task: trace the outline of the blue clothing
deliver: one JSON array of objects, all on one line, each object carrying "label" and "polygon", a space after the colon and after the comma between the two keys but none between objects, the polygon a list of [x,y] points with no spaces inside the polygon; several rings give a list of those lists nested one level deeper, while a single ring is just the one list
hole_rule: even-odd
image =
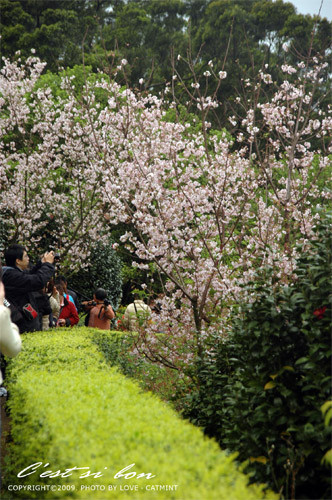
[{"label": "blue clothing", "polygon": [[69,294],[64,293],[64,297],[70,302],[73,303],[74,306],[77,312],[77,308],[74,300],[72,296]]}]

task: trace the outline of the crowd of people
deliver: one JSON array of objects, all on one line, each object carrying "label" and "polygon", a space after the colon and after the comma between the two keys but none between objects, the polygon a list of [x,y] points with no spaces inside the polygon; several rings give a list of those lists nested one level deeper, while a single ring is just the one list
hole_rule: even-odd
[{"label": "crowd of people", "polygon": [[[79,312],[85,312],[85,325],[91,327],[109,331],[115,314],[111,304],[108,300],[106,290],[98,288],[93,295],[93,299],[79,302],[77,293],[73,290],[68,289],[67,279],[62,275],[55,275],[55,255],[53,251],[46,252],[35,266],[31,268],[28,254],[24,246],[17,244],[13,244],[4,251],[5,266],[0,264],[0,352],[8,356],[15,356],[20,351],[21,341],[20,334],[36,331],[47,330],[54,328],[71,327],[79,323]],[[150,318],[152,311],[150,306],[136,296],[133,303],[128,305],[120,321],[122,329],[135,330]]]},{"label": "crowd of people", "polygon": [[[80,303],[76,292],[68,288],[65,276],[55,274],[55,255],[53,251],[46,252],[34,267],[30,267],[29,257],[24,246],[17,244],[13,244],[4,251],[5,265],[0,264],[0,396],[7,396],[7,391],[2,385],[5,374],[6,362],[4,356],[15,357],[21,350],[22,343],[21,334],[38,331],[64,327],[73,327],[79,323],[79,312],[86,313],[84,325],[103,330],[110,330],[115,314],[111,304],[108,300],[106,290],[98,288],[93,295],[93,299]],[[135,295],[134,303],[128,305],[119,323],[122,329],[131,330],[136,330],[138,326],[143,326],[145,321],[149,321],[152,311],[150,307]],[[152,306],[154,310],[158,311],[158,303]],[[0,435],[1,433],[1,416],[0,418]]]},{"label": "crowd of people", "polygon": [[107,300],[107,292],[100,288],[96,290],[92,301],[87,301],[79,304],[77,293],[67,288],[67,280],[63,275],[55,276],[54,251],[46,252],[38,263],[30,269],[29,262],[29,257],[26,250],[22,245],[15,244],[7,248],[4,255],[6,264],[1,268],[1,275],[5,293],[4,305],[10,312],[12,322],[17,326],[20,333],[47,330],[54,327],[67,327],[76,325],[79,321],[79,309],[88,313],[85,324],[92,327],[110,330],[110,321],[116,316],[111,305]]}]

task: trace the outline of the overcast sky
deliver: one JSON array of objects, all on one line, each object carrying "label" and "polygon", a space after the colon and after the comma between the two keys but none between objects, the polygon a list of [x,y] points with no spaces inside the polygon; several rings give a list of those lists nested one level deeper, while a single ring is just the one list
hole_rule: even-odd
[{"label": "overcast sky", "polygon": [[[321,0],[289,0],[297,9],[298,13],[305,14],[312,14],[310,15],[318,14],[319,9],[321,4]],[[331,21],[332,19],[332,0],[323,0],[323,4],[320,15],[327,18]]]}]

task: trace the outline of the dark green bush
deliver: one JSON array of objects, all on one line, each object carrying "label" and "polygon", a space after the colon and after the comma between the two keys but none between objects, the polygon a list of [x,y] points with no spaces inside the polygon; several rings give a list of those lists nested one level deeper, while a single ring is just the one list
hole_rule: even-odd
[{"label": "dark green bush", "polygon": [[91,250],[89,258],[89,266],[85,269],[81,269],[78,273],[73,275],[69,280],[70,286],[79,292],[92,299],[94,291],[98,288],[104,288],[108,293],[108,299],[111,300],[114,310],[117,310],[122,298],[122,284],[121,261],[117,254],[112,247],[111,239],[107,245],[101,242],[95,243]]},{"label": "dark green bush", "polygon": [[204,360],[200,369],[200,388],[193,396],[186,414],[197,424],[203,426],[207,433],[216,437],[222,447],[239,451],[239,460],[248,460],[247,470],[252,472],[254,481],[268,482],[284,498],[331,499],[330,481],[331,470],[320,462],[330,446],[331,427],[325,429],[320,408],[330,398],[331,386],[331,344],[330,329],[331,307],[331,237],[327,220],[317,230],[317,238],[311,242],[311,248],[298,260],[296,272],[297,278],[291,285],[272,289],[266,286],[264,281],[253,283],[249,292],[256,295],[254,302],[243,305],[232,321],[232,332],[227,341],[220,342],[215,348],[215,356],[209,360]]}]

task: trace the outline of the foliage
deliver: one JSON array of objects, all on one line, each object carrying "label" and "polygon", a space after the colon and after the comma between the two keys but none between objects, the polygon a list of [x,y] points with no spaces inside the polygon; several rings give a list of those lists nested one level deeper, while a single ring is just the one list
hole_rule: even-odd
[{"label": "foliage", "polygon": [[[62,263],[67,267],[76,268],[84,266],[89,253],[91,241],[108,241],[109,237],[103,230],[104,219],[102,211],[99,190],[104,174],[95,170],[95,162],[101,153],[96,151],[93,126],[88,116],[84,116],[83,98],[72,83],[73,78],[82,78],[81,68],[66,72],[60,78],[60,87],[64,92],[53,95],[54,88],[38,86],[39,78],[44,66],[36,57],[30,57],[21,72],[15,63],[2,70],[0,85],[2,94],[1,103],[1,122],[3,126],[1,138],[1,163],[7,174],[1,180],[3,194],[9,188],[8,199],[1,205],[1,213],[6,223],[9,243],[13,241],[29,242],[29,249],[37,252],[44,251],[45,247],[56,248],[62,254]],[[72,155],[67,148],[68,140],[77,151]],[[81,89],[85,99],[91,99],[87,96],[85,87]],[[96,79],[92,78],[89,84],[92,88]],[[13,121],[10,117],[12,112],[17,116]],[[90,164],[92,178],[88,173]],[[44,76],[45,84],[50,80]],[[13,109],[18,105],[18,113]],[[81,261],[75,259],[79,254]]]},{"label": "foliage", "polygon": [[[35,50],[38,57],[47,62],[48,69],[54,72],[81,64],[84,50],[84,61],[96,72],[102,70],[110,75],[114,75],[121,60],[126,59],[131,64],[121,82],[127,81],[130,87],[151,91],[156,94],[173,78],[172,66],[177,55],[190,58],[201,85],[205,80],[204,74],[211,59],[218,70],[227,70],[229,77],[222,85],[218,97],[224,99],[224,105],[215,111],[222,126],[226,124],[234,100],[244,85],[244,75],[251,76],[266,63],[270,65],[273,78],[282,83],[280,68],[284,62],[295,64],[312,48],[314,56],[322,51],[328,54],[331,41],[331,23],[322,17],[297,14],[294,6],[289,2],[266,0],[254,0],[247,2],[240,0],[104,0],[45,0],[41,2],[30,0],[1,0],[2,55],[11,59],[19,49],[23,59],[29,57],[31,49]],[[178,97],[184,104],[187,99],[187,93],[178,86]],[[195,80],[190,72],[183,76],[188,85]],[[285,58],[282,48],[284,42],[291,49]],[[210,80],[208,94],[212,94],[216,83]]]},{"label": "foliage", "polygon": [[[50,71],[49,68],[45,73],[41,74],[34,87],[34,91],[41,90],[46,88],[52,90],[52,95],[55,101],[59,98],[65,102],[73,92],[75,95],[77,100],[82,103],[82,100],[84,96],[85,84],[88,83],[93,87],[97,81],[108,78],[106,74],[100,72],[95,74],[90,66],[80,64],[55,73]],[[107,95],[100,90],[95,92],[96,101],[104,106],[107,104]],[[62,82],[67,81],[67,86]],[[72,85],[68,85],[69,81]]]},{"label": "foliage", "polygon": [[196,424],[203,426],[208,434],[216,437],[222,447],[239,451],[239,460],[249,460],[247,470],[253,472],[253,481],[266,481],[285,498],[329,498],[330,471],[320,463],[330,443],[331,427],[325,429],[320,409],[323,403],[330,397],[331,385],[331,350],[330,331],[331,305],[331,237],[328,218],[316,230],[316,238],[311,241],[310,248],[298,258],[296,272],[296,281],[289,286],[281,285],[277,289],[267,286],[266,278],[259,280],[259,272],[250,289],[252,301],[241,306],[238,312],[232,319],[232,332],[227,339],[219,339],[212,359],[206,358],[200,367],[200,389],[191,400],[191,410],[186,412]]},{"label": "foliage", "polygon": [[[5,55],[18,42],[23,54],[16,53],[14,62],[4,58],[0,79],[0,193],[1,240],[25,242],[36,254],[47,247],[59,249],[64,269],[87,267],[76,279],[88,280],[92,291],[97,283],[108,289],[117,305],[120,298],[120,278],[104,268],[105,261],[118,271],[118,262],[110,248],[110,233],[117,231],[114,248],[133,254],[133,260],[126,259],[124,279],[140,281],[145,293],[162,291],[161,310],[130,347],[134,362],[122,352],[126,346],[102,342],[101,349],[133,376],[151,376],[153,380],[167,378],[171,367],[177,382],[184,373],[201,388],[191,415],[230,448],[238,442],[242,458],[249,458],[245,447],[262,470],[256,477],[274,477],[274,487],[291,496],[310,476],[308,460],[326,451],[322,419],[318,422],[318,408],[326,399],[326,381],[316,368],[309,383],[307,379],[322,357],[325,364],[325,337],[321,340],[318,326],[326,323],[325,304],[312,304],[317,290],[308,285],[308,292],[289,284],[296,278],[295,263],[308,248],[331,195],[325,185],[330,175],[332,122],[327,90],[330,77],[327,46],[329,22],[296,15],[293,6],[279,1],[232,2],[227,0],[202,1],[117,1],[110,10],[102,0],[65,2],[1,1],[6,25],[3,36]],[[56,67],[59,60],[76,64],[83,32],[87,64],[43,75],[45,64],[29,53],[38,40],[40,51]],[[206,53],[194,58],[191,51],[167,61],[170,40],[182,49],[187,36],[183,28],[188,11],[196,50],[205,42]],[[246,302],[228,339],[231,309],[241,302]],[[89,16],[98,11],[103,29],[100,37],[96,35],[97,18],[90,23]],[[317,426],[317,452],[311,453],[312,425]],[[53,61],[49,52],[49,39],[56,36]],[[158,67],[149,72],[146,61],[158,61]],[[303,306],[303,293],[316,314]],[[100,56],[102,72],[93,75]],[[300,63],[299,45],[307,52]],[[139,355],[155,363],[153,370]],[[298,284],[313,279],[298,276]],[[277,422],[268,427],[266,415]],[[309,407],[300,413],[303,401]],[[168,396],[168,385],[161,389]],[[287,411],[279,414],[284,403]],[[248,285],[257,279],[254,289]],[[154,284],[158,275],[161,285]]]},{"label": "foliage", "polygon": [[[191,113],[185,122],[184,109],[162,97],[130,90],[102,74],[95,78],[84,78],[81,67],[61,75],[61,88],[66,92],[55,94],[53,88],[37,86],[44,65],[33,56],[24,64],[6,60],[0,78],[2,96],[0,100],[1,112],[0,170],[1,178],[0,213],[6,220],[10,240],[21,240],[37,251],[44,245],[57,248],[61,252],[63,268],[71,269],[90,266],[92,243],[107,244],[113,228],[123,232],[114,246],[122,246],[134,255],[132,266],[145,270],[150,283],[141,283],[142,287],[155,290],[152,280],[159,275],[163,294],[161,312],[154,316],[148,331],[141,332],[140,347],[141,352],[176,369],[191,368],[191,362],[203,353],[210,335],[217,330],[222,331],[231,305],[245,298],[246,291],[243,286],[253,278],[256,268],[266,264],[273,267],[274,278],[287,282],[292,279],[298,243],[305,247],[313,234],[313,227],[320,216],[315,207],[327,204],[331,195],[322,182],[330,167],[332,121],[329,112],[320,108],[319,80],[328,64],[310,56],[296,68],[286,65],[281,68],[286,80],[278,87],[267,73],[260,72],[250,86],[257,95],[252,101],[242,101],[246,113],[235,139],[223,130],[210,129],[209,114],[220,106],[215,93],[209,96],[197,81],[187,89],[198,120]],[[206,78],[213,78],[219,86],[226,78],[226,71],[215,72],[212,60]],[[258,96],[271,84],[270,97],[262,105]],[[118,72],[126,73],[127,61],[122,59]],[[77,79],[84,82],[83,88],[73,83]]]},{"label": "foliage", "polygon": [[134,225],[126,223],[120,223],[110,228],[112,237],[116,251],[122,263],[122,304],[127,305],[133,302],[134,298],[134,290],[146,285],[144,298],[149,303],[152,297],[154,297],[161,293],[164,285],[165,279],[163,279],[153,263],[149,263],[148,269],[141,269],[136,265],[142,263],[141,259],[134,255],[129,248],[121,243],[121,238],[126,231],[130,228],[131,231],[135,232],[135,228]]},{"label": "foliage", "polygon": [[[205,439],[200,430],[181,420],[172,410],[150,393],[142,393],[136,384],[105,364],[92,341],[97,331],[92,329],[75,329],[52,333],[36,333],[24,336],[22,353],[10,363],[10,374],[8,385],[11,395],[9,402],[12,422],[11,428],[13,440],[7,457],[5,489],[10,484],[30,484],[36,480],[39,472],[18,479],[17,473],[39,460],[45,473],[44,465],[49,464],[48,469],[53,471],[76,467],[88,467],[91,473],[101,472],[102,477],[91,476],[78,479],[88,471],[73,471],[71,477],[37,478],[40,484],[60,485],[60,491],[43,491],[43,498],[91,498],[91,491],[82,489],[81,485],[106,485],[106,491],[98,489],[93,492],[93,498],[132,498],[133,492],[124,490],[124,485],[139,484],[139,489],[135,493],[135,498],[152,498],[146,485],[178,483],[177,490],[172,492],[172,498],[196,499],[201,498],[242,500],[244,496],[249,500],[276,498],[270,491],[264,494],[261,486],[246,486],[248,478],[236,469],[233,456],[227,456],[214,441]],[[135,464],[137,474],[150,472],[155,478],[113,479],[114,474],[131,464]],[[21,490],[16,497],[33,498],[40,496],[38,491]],[[169,491],[158,491],[158,498],[169,498]],[[118,484],[117,490],[108,492],[107,484]],[[13,498],[7,491],[2,498],[6,499]]]},{"label": "foliage", "polygon": [[[327,401],[322,405],[321,410],[324,417],[324,421],[325,425],[326,426],[330,425],[332,417],[332,401],[330,400],[331,401]],[[325,454],[323,457],[322,462],[332,466],[332,448],[330,448]]]},{"label": "foliage", "polygon": [[144,390],[152,391],[160,398],[166,401],[171,402],[176,409],[181,409],[183,400],[192,387],[192,382],[188,377],[184,377],[183,374],[173,370],[161,364],[152,363],[145,357],[140,355],[136,348],[137,334],[128,332],[115,333],[111,336],[105,333],[101,333],[94,335],[93,340],[103,354],[107,363],[111,366],[116,366],[123,374],[136,380]]},{"label": "foliage", "polygon": [[[205,339],[217,328],[223,329],[222,310],[226,314],[230,304],[244,299],[244,289],[241,285],[251,280],[257,267],[270,263],[276,279],[292,280],[295,259],[299,253],[295,243],[307,244],[320,213],[315,212],[315,206],[326,203],[331,194],[319,183],[320,176],[329,171],[331,146],[327,138],[332,121],[316,107],[315,84],[327,65],[313,58],[308,66],[302,65],[298,68],[283,67],[285,80],[280,87],[274,85],[274,96],[263,105],[247,108],[246,117],[241,124],[243,128],[235,138],[241,145],[235,149],[233,140],[221,131],[210,130],[207,113],[219,106],[214,95],[208,97],[197,81],[187,90],[200,115],[200,130],[183,121],[165,122],[164,102],[148,97],[151,106],[142,113],[133,111],[142,107],[133,93],[127,94],[133,119],[124,136],[116,141],[130,144],[131,154],[117,164],[110,154],[111,178],[118,182],[108,183],[104,192],[104,200],[111,223],[128,222],[128,229],[120,240],[142,261],[138,266],[147,269],[151,261],[167,279],[161,314],[155,317],[148,331],[142,332],[141,351],[158,361],[167,359],[169,366],[180,369],[205,349]],[[211,60],[209,75],[220,81],[225,80],[225,71],[216,75]],[[114,141],[114,130],[117,117],[113,115],[114,125],[109,124],[109,135]],[[266,73],[260,73],[259,77],[266,86],[271,81]],[[166,334],[162,341],[155,335],[159,331]],[[317,135],[315,127],[324,127]],[[138,131],[145,131],[138,140]],[[155,127],[162,119],[163,126]],[[311,90],[308,81],[315,86]]]},{"label": "foliage", "polygon": [[19,0],[15,1],[1,0],[2,55],[6,56],[20,50],[23,57],[28,57],[32,48],[37,49],[39,57],[47,61],[49,69],[55,71],[62,67],[72,66],[81,62],[82,54],[82,44],[88,51],[92,43],[94,35],[98,27],[97,17],[99,1],[71,0],[45,0],[41,2],[32,0]]},{"label": "foliage", "polygon": [[107,298],[111,301],[113,309],[116,311],[121,301],[122,295],[122,285],[121,262],[117,254],[112,247],[112,242],[110,239],[108,243],[98,242],[92,244],[88,267],[71,276],[70,283],[77,291],[92,299],[93,295],[97,288],[104,288],[107,292]]}]

